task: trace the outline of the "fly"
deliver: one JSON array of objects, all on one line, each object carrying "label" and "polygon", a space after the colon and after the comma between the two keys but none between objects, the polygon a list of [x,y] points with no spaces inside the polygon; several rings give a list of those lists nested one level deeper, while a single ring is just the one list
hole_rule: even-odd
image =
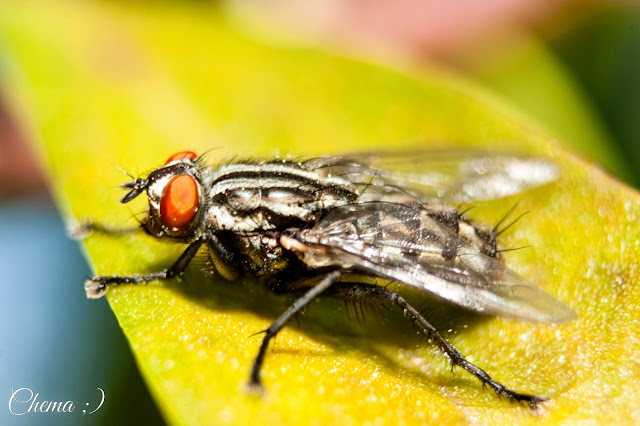
[{"label": "fly", "polygon": [[[301,161],[286,160],[236,161],[210,166],[190,150],[172,155],[164,165],[145,176],[121,185],[129,192],[120,199],[125,204],[146,191],[150,210],[141,227],[153,237],[169,239],[188,246],[171,267],[157,272],[140,275],[92,277],[84,284],[88,298],[101,298],[110,287],[173,278],[182,274],[198,251],[205,246],[213,271],[228,281],[244,277],[259,277],[272,292],[302,294],[265,332],[248,381],[252,387],[261,388],[260,371],[270,342],[290,319],[319,295],[360,303],[396,305],[419,331],[436,344],[453,365],[463,368],[499,394],[534,408],[546,397],[516,392],[502,385],[468,360],[398,293],[373,284],[349,281],[348,275],[390,279],[478,312],[542,323],[563,323],[577,317],[573,310],[506,267],[497,240],[500,230],[479,226],[465,219],[462,212],[448,204],[507,196],[555,180],[557,169],[545,160],[477,151],[428,151],[409,153],[373,153],[313,158]],[[81,231],[123,232],[94,223],[83,224]]]}]

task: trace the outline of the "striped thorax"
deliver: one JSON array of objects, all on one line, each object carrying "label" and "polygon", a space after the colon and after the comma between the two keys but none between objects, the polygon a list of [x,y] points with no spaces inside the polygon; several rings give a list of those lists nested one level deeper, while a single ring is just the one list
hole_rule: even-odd
[{"label": "striped thorax", "polygon": [[275,230],[290,226],[298,226],[318,219],[322,211],[357,201],[357,195],[349,183],[341,178],[324,177],[313,171],[303,169],[300,163],[284,161],[261,163],[243,163],[224,165],[214,170],[203,173],[202,180],[207,192],[210,203],[207,220],[215,229],[241,232]]}]

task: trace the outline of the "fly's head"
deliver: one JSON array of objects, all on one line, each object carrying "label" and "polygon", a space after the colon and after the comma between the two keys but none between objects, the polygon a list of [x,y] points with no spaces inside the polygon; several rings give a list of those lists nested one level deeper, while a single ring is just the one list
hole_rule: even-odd
[{"label": "fly's head", "polygon": [[205,198],[203,194],[203,188],[200,178],[200,167],[198,163],[196,154],[190,151],[186,151],[172,155],[163,166],[153,171],[144,179],[139,178],[123,184],[121,187],[130,191],[120,199],[121,203],[127,203],[146,191],[149,203],[149,215],[143,226],[146,232],[155,237],[160,238],[166,236],[186,240],[190,240],[200,232],[203,226],[203,213],[205,205]]}]

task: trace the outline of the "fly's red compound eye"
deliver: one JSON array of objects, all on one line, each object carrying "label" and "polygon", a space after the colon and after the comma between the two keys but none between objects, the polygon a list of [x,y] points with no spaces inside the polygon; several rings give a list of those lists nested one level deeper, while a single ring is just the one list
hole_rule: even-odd
[{"label": "fly's red compound eye", "polygon": [[172,162],[184,159],[194,160],[197,158],[197,154],[195,152],[191,151],[182,151],[177,153],[176,153],[169,157],[165,163],[166,164],[168,164]]},{"label": "fly's red compound eye", "polygon": [[162,224],[169,229],[168,234],[175,236],[179,236],[185,233],[189,227],[196,213],[198,206],[198,191],[197,184],[194,178],[188,175],[178,175],[172,179],[167,185],[164,190],[160,205],[159,213]]}]

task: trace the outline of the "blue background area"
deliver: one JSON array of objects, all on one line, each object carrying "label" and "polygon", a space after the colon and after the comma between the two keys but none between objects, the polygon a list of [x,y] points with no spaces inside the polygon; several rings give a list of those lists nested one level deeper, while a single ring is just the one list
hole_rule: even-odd
[{"label": "blue background area", "polygon": [[[85,278],[91,274],[77,243],[66,236],[65,226],[49,199],[42,195],[0,203],[0,404],[0,425],[22,425],[45,424],[49,425],[162,423],[161,419],[140,377],[125,339],[105,299],[87,301],[82,285]],[[26,387],[39,394],[38,401],[74,401],[76,406],[72,414],[48,413],[14,416],[9,412],[8,405],[12,390]],[[106,396],[103,406],[93,415],[81,415],[86,403],[94,410],[101,398],[97,387],[104,389]],[[29,407],[25,404],[17,406],[23,411]]]}]

